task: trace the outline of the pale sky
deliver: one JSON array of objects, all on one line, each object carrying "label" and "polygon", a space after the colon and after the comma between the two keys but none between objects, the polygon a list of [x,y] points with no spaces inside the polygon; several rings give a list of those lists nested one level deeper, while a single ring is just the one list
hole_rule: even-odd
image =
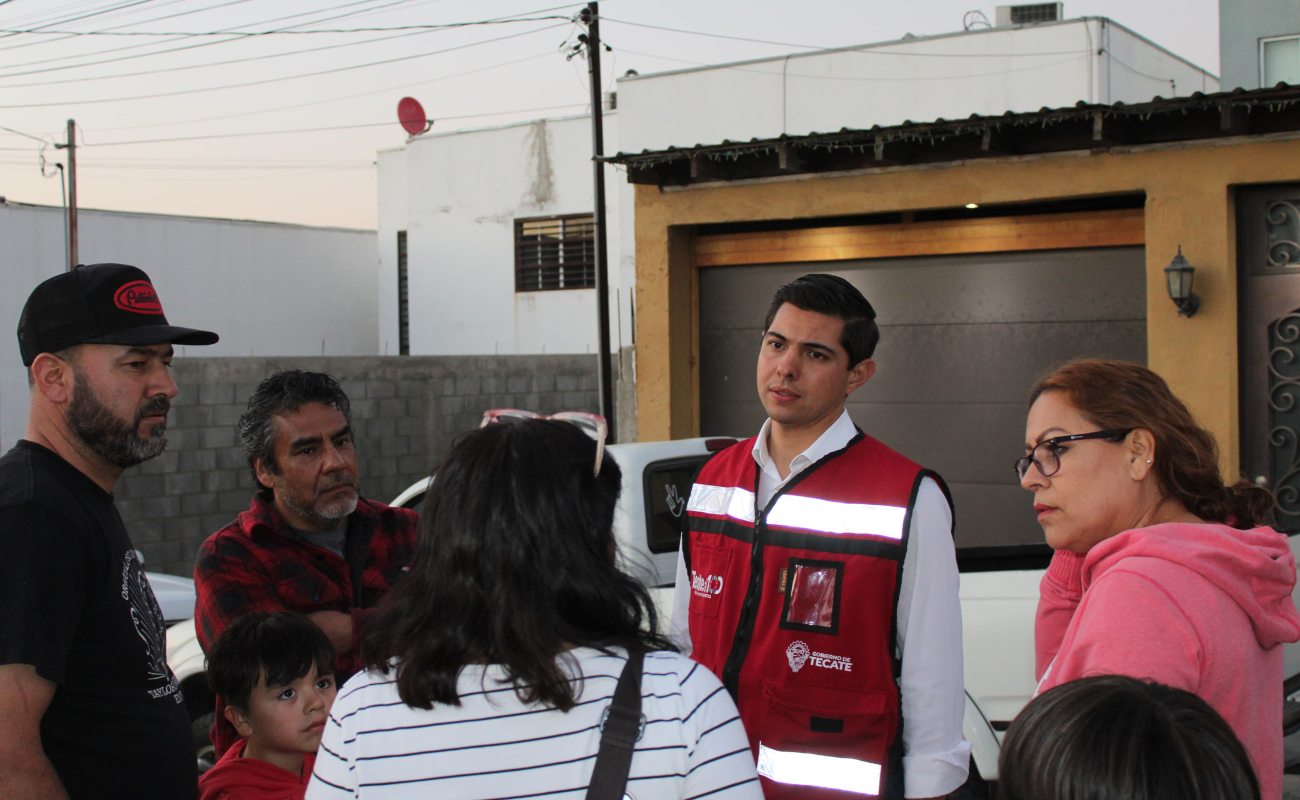
[{"label": "pale sky", "polygon": [[[207,32],[379,28],[456,23],[510,16],[572,17],[583,5],[545,0],[0,0],[0,126],[51,142],[62,142],[67,118],[79,125],[78,192],[81,207],[371,228],[377,224],[374,154],[406,140],[396,116],[397,101],[408,94],[419,99],[439,132],[585,112],[588,99],[585,61],[566,61],[559,49],[580,31],[564,18],[430,30],[218,36],[85,35],[90,32],[191,34]],[[992,19],[995,5],[977,0],[914,0],[902,3],[873,0],[602,0],[602,36],[615,52],[603,54],[606,85],[630,68],[642,73],[783,54],[799,48],[707,37],[631,25],[635,23],[812,47],[844,46],[962,30],[963,13],[978,9]],[[1106,16],[1215,74],[1218,69],[1218,5],[1210,0],[1066,0],[1066,17]],[[0,129],[0,194],[12,201],[60,205],[60,182],[40,175],[41,142]],[[46,161],[60,161],[66,153],[46,146]],[[10,33],[39,28],[47,33]]]}]

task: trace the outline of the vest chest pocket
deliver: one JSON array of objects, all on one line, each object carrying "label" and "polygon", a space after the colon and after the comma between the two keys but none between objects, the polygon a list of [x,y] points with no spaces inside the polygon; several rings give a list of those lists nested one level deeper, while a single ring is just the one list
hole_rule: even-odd
[{"label": "vest chest pocket", "polygon": [[723,592],[727,590],[730,582],[731,549],[713,546],[694,546],[692,550],[690,583],[691,587],[689,611],[709,618],[716,617],[722,604]]},{"label": "vest chest pocket", "polygon": [[758,773],[772,782],[763,787],[767,797],[825,798],[878,795],[883,791],[889,749],[895,735],[897,720],[889,694],[879,691],[853,691],[767,680],[764,684],[764,707],[758,730]]},{"label": "vest chest pocket", "polygon": [[840,615],[844,562],[790,558],[782,581],[782,590],[785,594],[782,613],[778,628],[822,633],[837,635]]}]

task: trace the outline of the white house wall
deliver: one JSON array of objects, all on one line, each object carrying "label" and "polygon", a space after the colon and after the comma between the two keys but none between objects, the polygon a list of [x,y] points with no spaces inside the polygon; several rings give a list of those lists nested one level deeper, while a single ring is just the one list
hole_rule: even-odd
[{"label": "white house wall", "polygon": [[[1178,96],[1219,88],[1215,77],[1107,19],[1089,18],[1050,24],[991,29],[746,62],[618,79],[621,151],[631,153],[677,147],[822,132],[925,121],[1070,106],[1079,101],[1101,102],[1149,100],[1154,95],[1172,96],[1167,78],[1176,80]],[[1107,65],[1106,41],[1129,68]]]},{"label": "white house wall", "polygon": [[[407,232],[410,353],[416,355],[583,353],[597,351],[595,289],[515,293],[514,224],[519,219],[593,212],[590,118],[585,116],[418,137],[401,150],[382,153],[379,160],[380,201],[380,290],[384,318],[381,337],[396,352],[396,232]],[[607,167],[611,301],[619,299],[619,178]],[[605,114],[606,140],[617,142],[616,114]]]},{"label": "white house wall", "polygon": [[1107,55],[1102,60],[1110,78],[1102,88],[1106,93],[1100,102],[1130,104],[1148,102],[1155,96],[1165,97],[1188,96],[1196,92],[1211,93],[1220,91],[1220,81],[1216,76],[1177,56],[1156,46],[1140,35],[1122,26],[1106,21],[1093,25],[1103,39]]},{"label": "white house wall", "polygon": [[[150,275],[172,323],[216,331],[222,340],[214,346],[185,348],[185,356],[303,355],[375,355],[378,323],[375,232],[174,216],[83,210],[79,211],[79,253],[82,263],[122,262],[143,268]],[[0,204],[0,263],[11,288],[0,302],[0,332],[8,331],[8,344],[0,344],[0,447],[7,448],[25,431],[29,392],[14,333],[26,297],[39,282],[64,270],[63,211],[56,207]]]}]

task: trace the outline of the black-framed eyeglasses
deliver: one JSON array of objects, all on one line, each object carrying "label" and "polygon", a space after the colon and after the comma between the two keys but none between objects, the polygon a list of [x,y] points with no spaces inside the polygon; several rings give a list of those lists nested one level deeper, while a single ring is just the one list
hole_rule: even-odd
[{"label": "black-framed eyeglasses", "polygon": [[1106,439],[1117,440],[1127,435],[1132,429],[1126,430],[1105,430],[1081,434],[1066,435],[1050,438],[1039,442],[1030,453],[1018,459],[1014,466],[1017,477],[1022,480],[1028,472],[1031,464],[1035,466],[1044,477],[1050,477],[1060,470],[1060,455],[1063,451],[1060,445],[1066,442],[1093,439]]}]

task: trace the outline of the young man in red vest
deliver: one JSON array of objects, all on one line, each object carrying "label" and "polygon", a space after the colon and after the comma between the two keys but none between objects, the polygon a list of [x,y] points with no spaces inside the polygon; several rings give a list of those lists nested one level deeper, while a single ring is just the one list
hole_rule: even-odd
[{"label": "young man in red vest", "polygon": [[714,671],[735,698],[753,750],[768,800],[860,797],[923,798],[943,796],[964,784],[971,746],[962,739],[963,691],[961,623],[950,497],[940,478],[857,429],[844,407],[847,398],[875,375],[873,352],[879,337],[873,308],[856,288],[837,276],[812,273],[779,288],[768,313],[757,368],[758,393],[769,418],[756,437],[720,452],[701,469],[689,497],[687,531],[679,560],[673,619],[673,637],[700,663]]}]

